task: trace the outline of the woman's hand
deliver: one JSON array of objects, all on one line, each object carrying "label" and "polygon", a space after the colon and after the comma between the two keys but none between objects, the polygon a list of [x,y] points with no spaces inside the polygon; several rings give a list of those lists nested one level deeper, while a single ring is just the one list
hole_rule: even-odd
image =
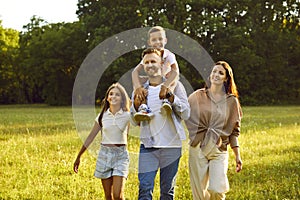
[{"label": "woman's hand", "polygon": [[78,169],[80,164],[80,157],[77,157],[74,163],[73,170],[75,173],[78,173]]},{"label": "woman's hand", "polygon": [[240,172],[242,169],[242,161],[238,156],[236,159],[236,172]]},{"label": "woman's hand", "polygon": [[239,148],[238,146],[233,148],[232,149],[235,155],[236,165],[236,172],[240,172],[242,169],[242,161],[240,155]]}]

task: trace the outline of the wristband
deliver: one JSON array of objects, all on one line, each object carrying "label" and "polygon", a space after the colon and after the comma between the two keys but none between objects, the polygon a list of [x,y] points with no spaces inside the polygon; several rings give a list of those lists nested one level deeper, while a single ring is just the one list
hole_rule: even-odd
[{"label": "wristband", "polygon": [[171,91],[170,91],[166,94],[166,98],[169,98],[173,95]]}]

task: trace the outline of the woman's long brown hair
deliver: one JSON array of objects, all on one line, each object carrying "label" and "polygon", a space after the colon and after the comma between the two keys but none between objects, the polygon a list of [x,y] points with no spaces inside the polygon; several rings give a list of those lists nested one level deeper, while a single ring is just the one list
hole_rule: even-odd
[{"label": "woman's long brown hair", "polygon": [[[224,61],[217,61],[214,66],[219,65],[223,66],[226,72],[226,77],[227,79],[225,83],[224,81],[224,85],[225,93],[227,94],[231,94],[235,96],[237,98],[239,98],[239,96],[238,92],[237,87],[234,80],[233,73],[232,69],[228,63]],[[207,84],[206,83],[205,88],[210,88],[211,85],[210,78],[209,76]]]},{"label": "woman's long brown hair", "polygon": [[224,84],[226,94],[232,94],[236,97],[238,98],[239,96],[238,92],[237,87],[234,80],[233,71],[229,64],[227,62],[223,61],[219,61],[214,64],[216,65],[221,65],[226,70],[226,74],[227,80]]}]

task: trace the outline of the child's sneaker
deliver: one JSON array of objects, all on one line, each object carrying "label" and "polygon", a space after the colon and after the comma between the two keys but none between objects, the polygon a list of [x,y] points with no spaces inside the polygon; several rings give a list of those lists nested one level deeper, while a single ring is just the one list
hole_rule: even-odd
[{"label": "child's sneaker", "polygon": [[147,121],[151,120],[151,119],[154,115],[149,107],[145,104],[141,104],[139,107],[138,112],[134,114],[134,119],[137,121]]},{"label": "child's sneaker", "polygon": [[164,114],[168,115],[172,113],[172,108],[171,103],[167,100],[169,99],[163,99],[163,101],[161,109],[161,113]]}]

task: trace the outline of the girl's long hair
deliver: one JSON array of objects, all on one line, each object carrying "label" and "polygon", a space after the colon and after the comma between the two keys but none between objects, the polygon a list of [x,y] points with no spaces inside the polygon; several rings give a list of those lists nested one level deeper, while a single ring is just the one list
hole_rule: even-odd
[{"label": "girl's long hair", "polygon": [[105,96],[103,100],[102,99],[100,115],[98,121],[100,126],[102,127],[102,120],[104,113],[108,110],[110,105],[109,104],[108,100],[108,96],[110,92],[113,88],[117,88],[120,91],[122,100],[121,101],[121,109],[124,111],[129,111],[130,109],[130,100],[128,95],[125,89],[121,84],[117,82],[117,83],[112,84],[107,90]]}]

